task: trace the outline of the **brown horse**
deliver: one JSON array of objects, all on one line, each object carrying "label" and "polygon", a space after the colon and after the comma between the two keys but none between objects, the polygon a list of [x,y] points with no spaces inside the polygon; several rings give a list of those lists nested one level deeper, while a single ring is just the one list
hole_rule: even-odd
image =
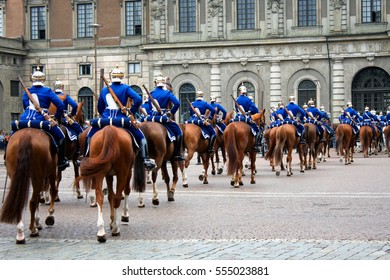
[{"label": "brown horse", "polygon": [[[161,123],[145,121],[140,124],[140,128],[146,137],[148,144],[148,149],[150,158],[154,159],[157,167],[152,172],[152,176],[153,196],[152,201],[153,205],[158,205],[159,201],[156,183],[158,172],[161,168],[162,177],[166,185],[167,191],[168,201],[174,201],[174,195],[178,179],[178,162],[174,160],[173,154],[174,152],[174,143],[169,141],[167,130]],[[170,179],[167,166],[168,161],[170,162],[173,174],[172,185],[170,188]],[[140,207],[144,207],[143,197],[139,196],[138,205]]]},{"label": "brown horse", "polygon": [[387,150],[388,157],[390,157],[390,127],[389,125],[383,128],[383,132],[385,139],[385,146]]},{"label": "brown horse", "polygon": [[336,150],[340,156],[340,162],[342,162],[343,160],[343,154],[344,156],[344,160],[345,165],[350,164],[353,162],[353,158],[355,141],[356,136],[354,135],[352,127],[348,124],[339,124],[336,129]]},{"label": "brown horse", "polygon": [[[267,152],[264,157],[265,160],[270,160],[270,164],[271,168],[272,171],[276,171],[275,170],[274,156],[273,155],[276,144],[276,132],[278,128],[279,127],[274,127],[266,130],[265,134],[264,132],[264,137],[267,144],[268,148]],[[285,170],[284,166],[282,160],[280,166],[281,170]]]},{"label": "brown horse", "polygon": [[325,142],[320,142],[318,146],[317,162],[326,162],[326,155],[329,159],[330,157],[330,152],[331,136],[329,132],[327,130],[325,126],[323,126],[324,132],[324,133],[323,137],[325,138]]},{"label": "brown horse", "polygon": [[287,157],[286,161],[287,171],[287,176],[293,175],[292,168],[292,152],[295,147],[299,148],[298,149],[300,164],[300,172],[304,173],[303,156],[302,145],[299,143],[301,138],[297,136],[295,126],[290,124],[284,124],[277,128],[276,135],[276,145],[274,151],[274,164],[279,167],[276,171],[276,176],[280,176],[280,166],[282,162],[284,149],[288,150],[287,151]]},{"label": "brown horse", "polygon": [[[255,185],[255,173],[256,169],[255,165],[256,157],[256,153],[254,149],[255,139],[250,127],[247,123],[239,121],[237,122],[233,122],[228,125],[224,133],[224,140],[228,158],[228,163],[227,174],[232,176],[231,185],[237,188],[241,185],[243,185],[242,179],[243,169],[243,161],[246,154],[249,156],[250,160],[251,178],[250,183]],[[263,129],[265,124],[265,108],[259,113],[252,115],[252,119]]]},{"label": "brown horse", "polygon": [[371,147],[371,144],[374,134],[371,127],[367,125],[365,125],[360,128],[360,130],[359,135],[362,148],[362,152],[364,157],[369,157],[369,151]]},{"label": "brown horse", "polygon": [[305,135],[306,145],[303,146],[303,150],[304,164],[305,170],[316,169],[318,149],[319,143],[319,137],[317,134],[317,128],[315,124],[309,123],[305,123],[304,125],[305,131]]},{"label": "brown horse", "polygon": [[50,138],[43,130],[32,128],[26,128],[15,132],[10,139],[7,148],[6,164],[7,174],[10,178],[11,182],[10,189],[8,193],[1,212],[0,221],[6,223],[17,223],[17,232],[16,243],[21,244],[25,243],[24,227],[22,219],[23,211],[29,197],[30,181],[32,185],[32,195],[29,202],[30,216],[30,224],[29,228],[31,237],[39,236],[39,230],[43,228],[39,223],[39,202],[40,194],[49,184],[51,192],[51,199],[45,223],[50,226],[54,224],[54,199],[57,195],[57,190],[55,186],[57,171],[57,153],[53,143],[52,144]]},{"label": "brown horse", "polygon": [[209,139],[203,138],[201,128],[197,125],[189,123],[179,125],[183,133],[183,148],[187,150],[187,155],[184,164],[180,164],[180,168],[182,175],[183,187],[188,187],[188,184],[186,171],[195,152],[199,154],[202,160],[202,164],[203,168],[202,173],[199,177],[199,181],[203,181],[203,184],[208,184],[208,177],[207,172],[209,165],[210,158],[210,154],[208,151],[209,143]]},{"label": "brown horse", "polygon": [[[125,196],[122,217],[122,222],[128,222],[129,218],[127,200],[130,193],[130,182],[133,172],[134,165],[134,171],[133,190],[140,192],[145,191],[145,171],[140,154],[137,155],[133,147],[133,140],[131,135],[123,129],[112,126],[105,126],[104,128],[96,132],[91,139],[89,156],[82,161],[80,167],[80,176],[76,181],[83,180],[87,192],[94,188],[98,207],[98,227],[97,240],[101,243],[106,241],[103,216],[103,194],[102,187],[104,178],[106,177],[108,193],[108,199],[110,206],[110,217],[111,221],[110,225],[112,236],[118,236],[120,232],[117,212],[122,200],[122,192]],[[116,190],[113,189],[113,177],[116,176]]]}]

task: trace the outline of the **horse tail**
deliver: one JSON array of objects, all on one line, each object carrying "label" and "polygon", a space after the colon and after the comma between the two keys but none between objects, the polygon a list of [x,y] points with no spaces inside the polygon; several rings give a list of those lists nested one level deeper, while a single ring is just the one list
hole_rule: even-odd
[{"label": "horse tail", "polygon": [[142,153],[138,152],[135,158],[134,173],[134,175],[132,189],[137,192],[144,192],[146,187],[145,170],[143,163]]},{"label": "horse tail", "polygon": [[365,133],[361,133],[363,137],[361,137],[361,143],[363,148],[367,147],[367,149],[369,148],[371,140],[370,138],[370,134],[369,132],[371,129],[371,127],[367,126],[363,126],[364,128],[363,132]]},{"label": "horse tail", "polygon": [[343,126],[339,125],[336,130],[336,151],[339,152],[339,151],[342,146],[344,135]]},{"label": "horse tail", "polygon": [[265,160],[269,160],[272,156],[274,152],[276,144],[275,141],[271,141],[271,134],[270,136],[269,145],[268,150],[264,157]]},{"label": "horse tail", "polygon": [[285,143],[287,139],[286,130],[284,126],[281,126],[276,132],[276,141],[275,139],[276,145],[274,151],[274,155],[275,163],[274,161],[275,166],[279,166],[282,161],[283,157],[283,149],[285,145]]},{"label": "horse tail", "polygon": [[20,144],[17,155],[16,168],[13,173],[13,177],[9,179],[11,179],[11,183],[9,191],[6,199],[3,205],[1,214],[0,221],[6,223],[18,223],[22,218],[22,212],[27,203],[29,195],[29,186],[30,178],[32,171],[31,157],[32,153],[32,140],[31,135],[27,134],[23,137],[23,141],[19,141]]},{"label": "horse tail", "polygon": [[89,191],[91,187],[91,179],[97,175],[102,173],[107,174],[112,167],[112,162],[120,156],[120,150],[113,127],[109,126],[105,126],[103,129],[103,133],[102,140],[103,145],[100,154],[96,157],[87,157],[83,163],[80,167],[80,175],[77,181],[83,180],[87,191]]},{"label": "horse tail", "polygon": [[[228,156],[228,161],[227,174],[230,175],[234,174],[238,166],[238,152],[236,140],[236,131],[235,129],[228,129],[230,130],[225,130],[224,134],[227,133],[224,139],[226,139],[225,143],[226,149]],[[234,128],[234,126],[230,127]]]}]

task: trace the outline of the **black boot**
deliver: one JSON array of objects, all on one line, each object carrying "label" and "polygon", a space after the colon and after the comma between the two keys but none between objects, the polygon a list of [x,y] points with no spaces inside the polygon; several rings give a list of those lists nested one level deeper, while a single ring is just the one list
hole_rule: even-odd
[{"label": "black boot", "polygon": [[176,141],[174,143],[174,160],[177,161],[185,161],[185,157],[183,156],[181,152],[182,150],[182,135],[178,135],[177,137],[176,135]]},{"label": "black boot", "polygon": [[261,143],[260,143],[261,141],[260,132],[258,132],[255,137],[255,140],[254,149],[256,153],[260,153],[261,152],[260,147]]},{"label": "black boot", "polygon": [[61,139],[63,140],[58,141],[57,145],[58,149],[58,167],[59,171],[63,171],[64,170],[68,167],[69,167],[69,162],[67,158],[65,156],[65,139]]},{"label": "black boot", "polygon": [[79,138],[77,138],[76,147],[75,157],[76,159],[74,163],[75,165],[79,167],[80,165],[80,158],[81,154],[80,149],[80,145]]},{"label": "black boot", "polygon": [[322,132],[321,134],[320,132],[319,139],[320,139],[319,142],[326,142],[326,139],[324,137],[324,132]]},{"label": "black boot", "polygon": [[300,139],[300,144],[306,144],[305,133],[305,129],[304,129],[301,134]]},{"label": "black boot", "polygon": [[209,144],[208,153],[214,153],[214,144],[216,137],[216,135],[211,135],[210,137]]},{"label": "black boot", "polygon": [[148,148],[146,139],[144,138],[142,138],[140,144],[140,149],[141,155],[143,159],[143,163],[145,168],[149,171],[150,171],[156,168],[156,165],[154,160],[149,158]]}]

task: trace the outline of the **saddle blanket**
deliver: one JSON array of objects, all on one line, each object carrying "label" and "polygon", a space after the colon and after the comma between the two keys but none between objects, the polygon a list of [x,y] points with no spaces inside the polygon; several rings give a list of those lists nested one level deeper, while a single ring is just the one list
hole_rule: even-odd
[{"label": "saddle blanket", "polygon": [[247,117],[240,114],[237,114],[235,118],[232,120],[230,121],[232,122],[236,122],[238,121],[247,123],[250,127],[251,131],[254,136],[256,136],[256,130],[254,130],[251,126],[251,125],[253,121],[252,119]]},{"label": "saddle blanket", "polygon": [[166,124],[168,124],[172,122],[172,120],[166,116],[159,115],[156,115],[152,116],[144,116],[141,118],[141,122],[147,121],[156,122],[160,123],[166,128],[168,137],[171,143],[172,142],[176,140],[176,136],[175,135],[172,131]]}]

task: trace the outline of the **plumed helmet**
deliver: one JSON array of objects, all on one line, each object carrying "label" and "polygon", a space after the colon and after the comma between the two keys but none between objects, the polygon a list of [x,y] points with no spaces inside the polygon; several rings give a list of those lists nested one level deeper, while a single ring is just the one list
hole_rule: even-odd
[{"label": "plumed helmet", "polygon": [[372,115],[376,115],[376,113],[375,109],[372,109],[371,112]]},{"label": "plumed helmet", "polygon": [[57,78],[57,79],[54,83],[53,87],[54,87],[55,92],[62,92],[64,88],[64,86],[63,82],[59,80],[59,78]]},{"label": "plumed helmet", "polygon": [[196,90],[196,98],[199,99],[203,99],[204,95],[203,91],[202,90],[198,90],[197,92]]},{"label": "plumed helmet", "polygon": [[278,108],[284,108],[284,105],[282,101],[279,101],[278,104]]},{"label": "plumed helmet", "polygon": [[239,88],[239,93],[242,94],[243,94],[247,93],[247,89],[244,85],[243,83]]},{"label": "plumed helmet", "polygon": [[314,107],[315,106],[314,101],[315,100],[310,99],[308,102],[308,106]]},{"label": "plumed helmet", "polygon": [[40,68],[38,67],[35,72],[31,75],[31,79],[32,81],[34,86],[43,86],[45,81],[46,77],[44,73],[40,71]]},{"label": "plumed helmet", "polygon": [[164,87],[165,83],[165,78],[161,75],[157,76],[155,79],[155,83],[157,87]]},{"label": "plumed helmet", "polygon": [[116,68],[113,69],[111,73],[111,80],[114,84],[114,82],[118,82],[122,83],[123,77],[124,79],[124,74],[123,70],[119,69],[117,65]]},{"label": "plumed helmet", "polygon": [[302,107],[305,111],[308,107],[309,106],[305,103]]},{"label": "plumed helmet", "polygon": [[367,111],[369,111],[369,107],[367,105],[364,110]]},{"label": "plumed helmet", "polygon": [[295,96],[291,95],[291,97],[290,95],[288,99],[289,101],[290,102],[295,102]]},{"label": "plumed helmet", "polygon": [[321,105],[320,107],[320,111],[325,112],[325,108],[324,105]]},{"label": "plumed helmet", "polygon": [[346,104],[347,107],[352,107],[352,102],[350,101],[349,100]]},{"label": "plumed helmet", "polygon": [[217,101],[216,100],[216,97],[213,95],[210,96],[210,101],[213,102]]}]

